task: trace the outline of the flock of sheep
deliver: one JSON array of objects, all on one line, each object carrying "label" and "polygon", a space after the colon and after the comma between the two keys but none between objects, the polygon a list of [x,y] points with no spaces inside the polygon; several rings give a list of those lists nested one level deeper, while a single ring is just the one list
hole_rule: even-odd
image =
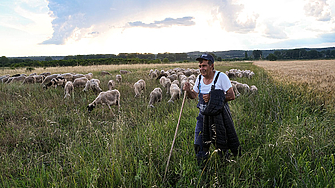
[{"label": "flock of sheep", "polygon": [[[121,85],[122,79],[121,74],[127,74],[132,72],[120,69],[120,74],[115,75],[115,80],[108,80],[108,91],[102,91],[99,79],[93,78],[93,73],[83,74],[70,73],[58,74],[51,74],[50,72],[39,74],[34,73],[27,76],[26,74],[8,75],[0,76],[0,79],[2,83],[10,84],[14,82],[20,82],[23,84],[29,84],[40,83],[44,88],[61,86],[64,87],[64,98],[69,98],[74,92],[74,88],[84,88],[83,91],[86,92],[91,90],[99,94],[94,101],[88,104],[87,108],[90,113],[98,104],[107,105],[114,116],[114,114],[111,108],[112,105],[117,105],[120,112],[120,92],[115,89],[116,82]],[[182,96],[182,89],[185,83],[189,82],[193,88],[197,77],[200,73],[199,69],[192,69],[174,68],[166,71],[162,70],[160,71],[151,69],[149,73],[149,78],[159,80],[161,87],[154,88],[150,93],[148,107],[153,108],[155,103],[162,101],[162,93],[164,89],[170,97],[168,103],[173,103]],[[245,94],[249,93],[253,94],[257,92],[257,87],[253,85],[249,87],[247,84],[243,84],[236,81],[231,81],[235,93],[237,97],[241,94]],[[232,69],[226,72],[229,78],[240,77],[246,77],[250,79],[253,77],[254,73],[249,70],[242,70]],[[135,94],[135,98],[140,96],[146,91],[146,84],[143,78],[135,82],[133,86]],[[101,76],[108,75],[112,74],[106,71],[100,71]]]}]

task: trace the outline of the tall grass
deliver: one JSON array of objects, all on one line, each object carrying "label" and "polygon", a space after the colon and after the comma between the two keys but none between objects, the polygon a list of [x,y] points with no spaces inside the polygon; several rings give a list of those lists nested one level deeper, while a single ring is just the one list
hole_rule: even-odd
[{"label": "tall grass", "polygon": [[[169,97],[163,88],[163,101],[155,105],[153,109],[147,108],[149,94],[155,87],[159,87],[159,80],[150,80],[148,74],[150,67],[130,69],[132,73],[123,76],[123,83],[116,86],[121,94],[121,113],[117,113],[117,108],[113,107],[115,117],[111,116],[108,108],[100,106],[88,113],[86,107],[98,95],[92,92],[84,93],[77,88],[73,98],[64,101],[62,88],[44,90],[40,85],[1,84],[0,89],[1,116],[0,121],[0,181],[0,187],[328,187],[335,186],[334,152],[334,112],[325,106],[320,98],[316,98],[315,94],[302,85],[289,85],[275,81],[263,70],[249,63],[233,63],[229,64],[216,64],[216,69],[224,72],[230,68],[251,69],[257,74],[253,79],[239,78],[238,81],[257,86],[260,92],[254,96],[243,95],[230,103],[236,130],[242,146],[242,156],[223,162],[213,150],[205,174],[197,167],[194,155],[193,143],[194,129],[198,112],[196,107],[197,100],[186,100],[167,176],[167,182],[162,181],[181,106],[181,99],[172,104],[167,102]],[[145,79],[147,87],[144,95],[139,98],[134,98],[135,93],[131,85],[141,78]],[[103,77],[94,71],[95,78],[100,78],[103,90],[107,90],[107,82],[114,77]],[[114,76],[118,70],[110,70]],[[192,68],[196,68],[196,64],[189,64]]]}]

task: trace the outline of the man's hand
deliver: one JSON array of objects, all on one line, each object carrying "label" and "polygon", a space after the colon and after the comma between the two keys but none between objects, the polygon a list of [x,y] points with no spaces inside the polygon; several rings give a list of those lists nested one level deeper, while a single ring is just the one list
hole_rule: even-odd
[{"label": "man's hand", "polygon": [[189,82],[186,82],[183,87],[183,90],[186,91],[187,96],[191,99],[195,99],[197,96],[197,94],[194,90],[193,92],[193,88],[191,91],[191,86]]},{"label": "man's hand", "polygon": [[208,104],[208,102],[210,98],[210,94],[203,94],[203,98],[206,104],[207,102]]}]

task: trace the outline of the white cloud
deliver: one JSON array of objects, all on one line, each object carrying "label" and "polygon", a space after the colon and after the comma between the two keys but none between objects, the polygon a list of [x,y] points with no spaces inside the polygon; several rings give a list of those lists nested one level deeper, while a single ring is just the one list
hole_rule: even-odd
[{"label": "white cloud", "polygon": [[330,21],[331,19],[331,13],[329,5],[326,0],[308,0],[304,6],[305,14],[305,15],[314,17],[319,21]]}]

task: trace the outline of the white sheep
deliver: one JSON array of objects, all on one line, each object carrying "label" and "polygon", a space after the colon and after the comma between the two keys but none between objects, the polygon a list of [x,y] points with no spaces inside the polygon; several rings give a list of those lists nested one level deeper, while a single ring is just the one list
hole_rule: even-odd
[{"label": "white sheep", "polygon": [[170,102],[174,103],[175,100],[179,99],[182,94],[181,90],[177,84],[171,84],[170,91],[171,98],[170,99],[168,102]]},{"label": "white sheep", "polygon": [[120,72],[119,70],[120,74],[126,74],[131,73],[131,71],[125,70],[120,70]]},{"label": "white sheep", "polygon": [[150,99],[148,107],[154,108],[153,104],[158,103],[156,102],[161,102],[162,100],[162,89],[160,88],[155,88],[150,94]]},{"label": "white sheep", "polygon": [[100,75],[101,74],[103,76],[108,75],[112,75],[112,74],[106,71],[101,71]]},{"label": "white sheep", "polygon": [[114,114],[111,108],[112,105],[116,105],[118,106],[118,110],[120,113],[120,92],[117,90],[107,90],[109,91],[101,92],[99,94],[94,101],[87,106],[88,111],[90,112],[99,104],[103,105],[107,105],[109,108],[112,115],[113,117],[114,115]]},{"label": "white sheep", "polygon": [[86,92],[90,90],[93,90],[93,92],[102,92],[102,89],[100,87],[100,80],[98,79],[90,79],[92,80],[88,80],[85,85],[85,89],[84,87],[83,91]]},{"label": "white sheep", "polygon": [[157,75],[158,77],[157,72],[153,71],[153,69],[151,69],[149,73],[150,80],[151,79],[153,79],[157,77]]},{"label": "white sheep", "polygon": [[111,90],[113,90],[115,88],[115,84],[116,85],[114,80],[109,80],[107,86],[108,84],[108,89]]},{"label": "white sheep", "polygon": [[170,79],[164,76],[163,75],[160,79],[160,83],[165,89],[166,87],[167,93],[168,95],[170,91],[171,81]]},{"label": "white sheep", "polygon": [[256,94],[258,93],[258,89],[255,85],[251,85],[250,88],[251,95]]},{"label": "white sheep", "polygon": [[5,82],[8,84],[15,82],[22,82],[26,77],[26,75],[24,74],[17,74],[19,75],[14,75],[8,78],[9,79]]},{"label": "white sheep", "polygon": [[64,98],[67,98],[71,96],[71,93],[72,95],[74,91],[74,87],[72,81],[67,81],[64,88],[64,94],[65,94]]},{"label": "white sheep", "polygon": [[120,84],[122,81],[122,76],[119,74],[117,74],[116,77],[116,81]]},{"label": "white sheep", "polygon": [[88,80],[86,77],[82,77],[74,79],[73,84],[75,88],[80,87],[85,87]]},{"label": "white sheep", "polygon": [[30,76],[26,77],[22,83],[23,84],[35,84],[36,83],[36,79],[35,75]]},{"label": "white sheep", "polygon": [[134,84],[135,97],[139,97],[140,96],[142,91],[145,92],[146,84],[144,80],[142,79],[139,80],[135,83]]},{"label": "white sheep", "polygon": [[85,74],[85,77],[90,80],[93,78],[93,73],[89,73]]}]

